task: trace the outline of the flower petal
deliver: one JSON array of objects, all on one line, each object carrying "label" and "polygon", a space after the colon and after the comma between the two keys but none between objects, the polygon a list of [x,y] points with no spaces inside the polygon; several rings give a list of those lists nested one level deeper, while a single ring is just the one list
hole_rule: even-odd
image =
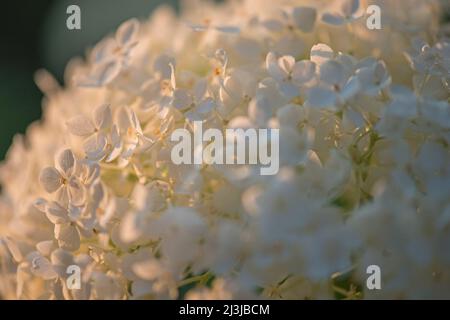
[{"label": "flower petal", "polygon": [[130,46],[135,44],[136,43],[139,31],[139,22],[137,19],[133,18],[133,19],[128,20],[121,24],[118,29],[115,35],[115,38],[119,45],[124,46]]},{"label": "flower petal", "polygon": [[271,77],[278,81],[282,81],[287,76],[286,72],[282,69],[281,70],[280,65],[276,56],[274,52],[269,52],[266,57],[266,67],[268,72]]},{"label": "flower petal", "polygon": [[70,224],[56,224],[54,229],[55,237],[58,241],[60,248],[70,251],[74,251],[80,248],[80,236],[78,231],[76,227]]},{"label": "flower petal", "polygon": [[323,63],[320,67],[319,73],[321,81],[328,84],[332,86],[338,86],[338,88],[342,88],[348,78],[344,66],[340,63],[334,60],[330,60]]},{"label": "flower petal", "polygon": [[310,56],[310,60],[315,63],[319,66],[323,63],[333,58],[334,56],[334,52],[329,46],[325,44],[320,43],[316,45],[314,45],[311,49]]},{"label": "flower petal", "polygon": [[77,136],[88,136],[94,133],[95,129],[92,123],[89,118],[84,115],[79,115],[67,121],[67,125],[70,133]]},{"label": "flower petal", "polygon": [[357,76],[352,76],[348,81],[340,93],[340,98],[345,101],[351,98],[357,94],[360,89],[360,85],[359,80]]},{"label": "flower petal", "polygon": [[117,60],[113,60],[97,65],[95,65],[91,74],[83,79],[79,80],[79,85],[85,87],[100,87],[106,85],[110,83],[118,76],[121,71],[122,67],[121,62]]},{"label": "flower petal", "polygon": [[303,84],[310,81],[314,76],[315,74],[315,63],[307,60],[303,60],[296,63],[293,68],[292,75],[293,81],[297,83],[298,84]]},{"label": "flower petal", "polygon": [[39,178],[39,180],[44,189],[49,193],[53,193],[54,192],[60,188],[62,184],[61,182],[61,178],[62,178],[59,172],[55,168],[51,167],[47,167],[41,171]]},{"label": "flower petal", "polygon": [[112,115],[110,107],[107,103],[98,107],[94,110],[93,119],[95,127],[99,130],[105,129],[109,127],[111,127],[110,126],[112,122]]},{"label": "flower petal", "polygon": [[183,89],[176,89],[173,94],[173,101],[172,103],[175,108],[179,110],[184,110],[191,106],[193,102],[192,96],[191,96],[187,90]]},{"label": "flower petal", "polygon": [[103,158],[106,154],[107,139],[106,139],[105,135],[101,133],[97,133],[88,138],[84,143],[84,150],[88,159],[97,160],[99,160]]},{"label": "flower petal", "polygon": [[196,111],[201,114],[206,114],[210,112],[214,109],[215,105],[215,101],[211,97],[207,97],[209,98],[205,98],[203,101],[202,100],[198,106],[197,105]]},{"label": "flower petal", "polygon": [[32,273],[44,279],[45,280],[49,280],[54,279],[58,276],[49,260],[43,256],[39,255],[34,258],[31,262],[31,269]]},{"label": "flower petal", "polygon": [[51,252],[55,249],[55,244],[53,240],[49,240],[45,241],[42,241],[38,243],[37,243],[36,247],[39,252],[44,256],[50,256]]},{"label": "flower petal", "polygon": [[283,71],[283,72],[285,75],[285,77],[290,74],[295,63],[295,58],[291,56],[286,55],[281,57],[278,60],[278,64]]},{"label": "flower petal", "polygon": [[64,178],[68,178],[74,173],[75,167],[75,157],[73,153],[70,149],[65,149],[58,153],[55,158],[55,166],[58,171],[62,174]]},{"label": "flower petal", "polygon": [[337,95],[333,90],[323,87],[314,87],[308,91],[308,103],[311,107],[322,108],[330,107],[334,107],[337,101]]},{"label": "flower petal", "polygon": [[69,221],[68,214],[67,210],[60,205],[59,203],[55,202],[50,202],[47,206],[46,211],[46,215],[49,220],[54,224],[58,224],[65,223]]},{"label": "flower petal", "polygon": [[[83,184],[80,183],[80,182],[75,179],[71,179],[69,182],[68,187],[68,193],[70,202],[75,206],[81,206],[85,203],[86,197],[86,189]],[[70,206],[69,209],[70,211]]]}]

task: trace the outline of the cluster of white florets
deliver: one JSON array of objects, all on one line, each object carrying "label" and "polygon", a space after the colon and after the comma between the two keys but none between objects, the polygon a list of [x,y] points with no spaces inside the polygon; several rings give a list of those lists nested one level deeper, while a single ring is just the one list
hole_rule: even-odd
[{"label": "cluster of white florets", "polygon": [[[382,30],[367,29],[365,8],[375,1],[339,0],[244,1],[188,3],[179,16],[166,6],[156,10],[148,21],[129,20],[89,52],[85,60],[73,60],[67,68],[64,90],[45,72],[37,73],[37,83],[45,93],[42,121],[31,125],[25,137],[17,136],[0,171],[0,293],[3,298],[104,299],[177,298],[286,298],[380,297],[387,298],[450,297],[450,43],[439,23],[439,2],[434,0],[376,1],[382,10]],[[192,121],[201,121],[207,128],[278,128],[280,132],[280,170],[276,176],[262,176],[252,165],[175,165],[171,160],[171,132],[178,128],[191,128]],[[382,272],[382,290],[368,290],[365,285],[368,265],[378,265]],[[68,288],[68,268],[74,265],[81,269],[81,289]]]}]

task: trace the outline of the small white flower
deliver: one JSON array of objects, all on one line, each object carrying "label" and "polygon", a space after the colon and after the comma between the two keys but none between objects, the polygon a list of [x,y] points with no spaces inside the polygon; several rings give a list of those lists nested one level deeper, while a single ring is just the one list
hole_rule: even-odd
[{"label": "small white flower", "polygon": [[137,117],[134,111],[127,107],[123,107],[118,110],[118,118],[117,122],[118,132],[118,136],[114,136],[115,140],[121,139],[122,143],[122,151],[119,158],[119,166],[123,167],[128,164],[132,156],[136,153],[143,152],[148,149],[153,145],[153,140],[145,136],[142,130],[139,119]]},{"label": "small white flower", "polygon": [[373,96],[377,95],[380,91],[388,87],[391,83],[391,78],[383,61],[366,61],[366,63],[359,68],[356,72],[361,88],[364,93],[368,95]]},{"label": "small white flower", "polygon": [[128,67],[131,51],[138,44],[139,22],[137,19],[130,19],[122,24],[117,31],[114,38],[108,38],[99,43],[94,49],[91,54],[92,68],[89,74],[78,80],[78,84],[82,86],[93,87],[97,87],[106,85],[112,82],[120,73],[123,69]]},{"label": "small white flower", "polygon": [[337,106],[344,103],[358,93],[360,89],[359,79],[355,76],[352,75],[352,70],[342,63],[336,60],[329,60],[320,65],[319,71],[320,85],[311,88],[307,94],[307,102],[309,106],[320,108],[330,108],[334,109]]},{"label": "small white flower", "polygon": [[84,204],[85,196],[85,186],[80,182],[76,172],[76,160],[74,155],[70,149],[65,149],[58,153],[55,158],[55,167],[47,167],[41,171],[39,179],[41,184],[48,193],[56,193],[59,200],[65,203],[71,202],[76,205]]},{"label": "small white flower", "polygon": [[315,75],[315,65],[313,62],[305,60],[296,62],[292,56],[284,56],[277,58],[275,54],[271,52],[269,52],[266,58],[266,67],[269,75],[277,81],[281,92],[285,95],[290,98],[300,95],[300,85],[307,83],[313,79]]},{"label": "small white flower", "polygon": [[[92,120],[88,117],[84,115],[80,115],[73,118],[68,121],[67,124],[69,131],[74,135],[82,137],[85,139],[83,145],[87,158],[94,160],[100,160],[104,158],[109,150],[108,149],[108,134],[112,125],[112,113],[109,105],[102,105],[95,108],[92,113]],[[117,128],[113,128],[111,133],[112,145],[114,146],[117,144],[116,133]]]}]

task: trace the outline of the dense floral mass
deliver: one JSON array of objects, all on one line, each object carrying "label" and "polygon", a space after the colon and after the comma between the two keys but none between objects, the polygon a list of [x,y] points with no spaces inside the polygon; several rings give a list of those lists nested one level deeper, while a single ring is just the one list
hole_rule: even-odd
[{"label": "dense floral mass", "polygon": [[[7,299],[206,299],[271,298],[294,299],[317,298],[450,298],[450,51],[449,28],[439,23],[443,11],[439,0],[377,1],[338,0],[334,1],[307,0],[277,1],[248,0],[219,3],[188,1],[178,16],[168,7],[158,8],[147,21],[129,20],[88,52],[85,59],[75,59],[67,66],[64,89],[44,70],[36,74],[36,82],[45,94],[42,120],[31,125],[25,136],[17,136],[0,171],[0,296]],[[202,120],[204,128],[280,128],[280,171],[274,176],[261,176],[255,165],[175,165],[170,158],[172,131],[178,128],[191,128],[192,122]],[[381,30],[368,29],[366,7],[375,3],[381,7]],[[366,285],[368,265],[380,266],[382,290],[369,290]],[[68,288],[69,266],[81,268],[81,289]]]}]

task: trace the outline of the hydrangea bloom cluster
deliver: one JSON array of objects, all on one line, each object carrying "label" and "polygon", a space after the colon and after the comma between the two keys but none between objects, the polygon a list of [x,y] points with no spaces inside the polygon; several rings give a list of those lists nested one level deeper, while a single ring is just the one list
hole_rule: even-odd
[{"label": "hydrangea bloom cluster", "polygon": [[[64,89],[44,70],[36,74],[36,83],[44,91],[43,119],[31,125],[25,136],[17,136],[0,171],[0,295],[9,299],[207,299],[272,298],[293,299],[316,298],[450,298],[450,45],[448,29],[439,24],[439,0],[411,0],[407,1],[309,0],[276,1],[246,0],[221,3],[189,2],[178,17],[169,7],[160,7],[147,21],[129,20],[88,52],[85,59],[73,59],[66,68]],[[274,176],[261,176],[254,165],[174,165],[171,159],[171,132],[178,128],[188,128],[201,119],[205,128],[280,128],[280,171]],[[375,3],[382,8],[382,30],[369,30],[366,25],[366,7]],[[378,265],[382,273],[382,290],[368,290],[365,284],[368,265]],[[74,265],[81,269],[81,289],[69,289],[67,267]]]}]

